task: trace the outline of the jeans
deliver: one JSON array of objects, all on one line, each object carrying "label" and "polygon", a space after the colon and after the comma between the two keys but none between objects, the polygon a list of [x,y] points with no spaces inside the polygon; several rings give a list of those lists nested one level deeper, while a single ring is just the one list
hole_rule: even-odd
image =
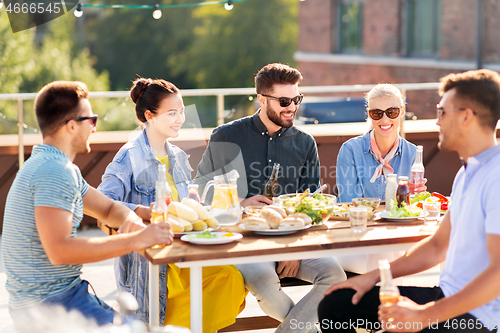
[{"label": "jeans", "polygon": [[[47,326],[58,324],[64,325],[69,323],[64,323],[64,319],[61,318],[61,311],[54,307],[62,307],[68,312],[75,310],[81,313],[86,319],[90,319],[96,321],[97,325],[101,326],[113,323],[113,320],[115,312],[111,307],[88,292],[88,282],[83,280],[68,290],[47,298],[40,304],[31,308],[15,309],[9,308],[10,314],[17,328],[20,332],[25,331],[27,325],[33,325],[33,321],[38,321],[43,317],[47,323],[39,325]],[[68,321],[73,320],[71,315],[67,316]]]},{"label": "jeans", "polygon": [[[383,328],[378,320],[379,292],[379,287],[375,287],[364,295],[357,305],[352,305],[352,298],[355,292],[353,289],[341,289],[334,292],[325,297],[318,307],[318,312],[320,320],[320,328],[323,333],[332,332],[348,332],[356,333],[355,328],[363,328],[376,331]],[[434,323],[428,323],[420,328],[422,332],[434,333],[455,331],[458,332],[474,332],[489,333],[490,331],[479,322],[475,317],[468,313],[462,315],[438,324]],[[399,288],[401,295],[409,298],[419,304],[424,304],[445,297],[439,287],[428,288],[424,287],[408,287],[404,286]]]},{"label": "jeans", "polygon": [[316,333],[318,330],[315,325],[318,320],[317,311],[317,307],[319,303],[323,298],[323,294],[331,285],[345,280],[346,276],[341,266],[332,258],[323,258],[319,259],[312,259],[302,260],[298,271],[295,277],[299,279],[313,283],[313,287],[310,292],[306,295],[296,304],[284,292],[281,287],[280,281],[276,272],[276,262],[236,265],[243,276],[245,285],[256,298],[262,310],[269,316],[281,321],[281,323],[275,332],[300,333]]}]

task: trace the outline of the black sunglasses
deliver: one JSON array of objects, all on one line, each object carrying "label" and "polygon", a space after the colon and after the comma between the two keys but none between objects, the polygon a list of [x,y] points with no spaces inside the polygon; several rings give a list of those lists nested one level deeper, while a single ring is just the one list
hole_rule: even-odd
[{"label": "black sunglasses", "polygon": [[401,109],[400,107],[391,107],[385,110],[375,109],[370,109],[369,108],[368,113],[371,119],[375,120],[379,120],[382,119],[384,113],[386,114],[388,118],[392,119],[396,119],[399,116]]},{"label": "black sunglasses", "polygon": [[80,122],[86,120],[90,120],[90,124],[94,127],[96,127],[98,116],[99,115],[93,115],[95,116],[87,117],[83,117],[71,118],[67,120],[63,123],[63,125],[68,123],[68,122],[72,120]]},{"label": "black sunglasses", "polygon": [[279,97],[279,98],[263,94],[261,94],[262,96],[275,100],[279,101],[281,107],[288,107],[292,102],[296,105],[298,105],[302,102],[303,98],[303,95],[301,94],[296,96],[292,98],[284,97]]}]

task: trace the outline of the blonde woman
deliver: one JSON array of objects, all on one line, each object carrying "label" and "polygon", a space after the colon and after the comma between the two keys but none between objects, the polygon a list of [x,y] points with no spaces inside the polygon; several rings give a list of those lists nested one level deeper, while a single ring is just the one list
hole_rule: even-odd
[{"label": "blonde woman", "polygon": [[[357,197],[376,197],[385,200],[386,175],[394,173],[400,176],[409,176],[411,167],[415,158],[416,146],[399,136],[399,131],[405,112],[405,101],[399,89],[390,84],[379,84],[372,89],[365,96],[369,121],[371,122],[371,128],[366,134],[351,139],[343,144],[338,154],[336,180],[339,193],[339,201],[348,202]],[[425,186],[416,191],[426,190]]]}]

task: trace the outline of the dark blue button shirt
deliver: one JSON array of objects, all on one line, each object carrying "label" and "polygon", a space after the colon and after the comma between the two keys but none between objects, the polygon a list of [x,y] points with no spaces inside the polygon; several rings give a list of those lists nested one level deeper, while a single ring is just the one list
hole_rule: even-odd
[{"label": "dark blue button shirt", "polygon": [[212,179],[214,175],[219,175],[235,169],[241,174],[238,183],[238,193],[241,198],[246,198],[257,195],[263,194],[265,184],[271,173],[274,163],[280,163],[280,169],[278,175],[278,194],[301,192],[308,188],[313,191],[319,187],[319,160],[316,143],[313,137],[294,126],[290,128],[282,128],[271,136],[259,117],[260,109],[252,116],[245,117],[218,127],[213,131],[207,148],[199,165],[194,182],[200,185],[201,192],[208,181]]}]

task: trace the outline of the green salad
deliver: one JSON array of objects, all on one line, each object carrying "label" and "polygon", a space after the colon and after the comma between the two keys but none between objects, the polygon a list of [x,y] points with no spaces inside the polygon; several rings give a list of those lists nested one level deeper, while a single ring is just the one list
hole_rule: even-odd
[{"label": "green salad", "polygon": [[206,230],[202,232],[193,233],[189,234],[188,237],[189,240],[197,238],[215,238],[218,236],[214,233],[212,233],[208,230]]},{"label": "green salad", "polygon": [[[313,197],[309,196],[305,197],[300,203],[298,207],[295,208],[294,212],[301,212],[306,214],[311,217],[313,225],[321,223],[324,219],[328,219],[333,212],[334,205],[336,204],[336,197],[320,194],[318,194]],[[300,195],[283,198],[283,205],[287,207],[294,207],[300,199]]]},{"label": "green salad", "polygon": [[423,201],[424,200],[431,196],[431,193],[427,192],[419,192],[421,193],[416,193],[413,198],[410,199],[410,203],[413,204],[417,202]]},{"label": "green salad", "polygon": [[402,202],[402,207],[398,207],[397,202],[393,200],[391,200],[391,210],[388,215],[390,217],[416,217],[420,216],[422,210],[409,206],[404,202]]}]

